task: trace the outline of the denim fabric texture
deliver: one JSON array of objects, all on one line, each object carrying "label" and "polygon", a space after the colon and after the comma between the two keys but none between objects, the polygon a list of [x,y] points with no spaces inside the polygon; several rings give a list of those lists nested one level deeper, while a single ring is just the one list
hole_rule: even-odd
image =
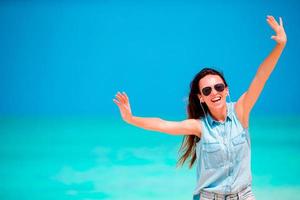
[{"label": "denim fabric texture", "polygon": [[201,140],[196,143],[196,152],[197,158],[196,163],[197,183],[193,195],[196,196],[200,194],[200,192],[210,192],[225,195],[235,194],[245,188],[250,187],[252,182],[251,167],[251,146],[248,128],[244,128],[237,117],[234,107],[235,102],[227,103],[227,116],[224,122],[220,122],[213,119],[211,115],[208,112],[205,117],[198,119],[202,126],[202,131]]},{"label": "denim fabric texture", "polygon": [[251,187],[252,186],[247,186],[247,187],[241,190],[241,191],[234,194],[223,195],[215,193],[207,192],[203,191],[198,194],[193,196],[193,200],[255,200],[255,198],[252,192]]}]

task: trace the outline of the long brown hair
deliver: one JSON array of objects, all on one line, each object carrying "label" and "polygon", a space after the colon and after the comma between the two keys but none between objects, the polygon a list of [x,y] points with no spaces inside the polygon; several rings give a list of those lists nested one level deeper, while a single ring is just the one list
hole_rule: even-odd
[{"label": "long brown hair", "polygon": [[[198,96],[200,93],[199,87],[199,83],[200,79],[201,79],[207,75],[218,75],[223,81],[227,88],[227,84],[222,73],[214,69],[210,68],[204,68],[199,72],[197,73],[193,79],[190,84],[190,89],[187,108],[188,119],[198,119],[204,117],[208,110],[206,103],[201,103],[203,108],[202,110],[200,103]],[[178,161],[176,166],[183,166],[184,162],[190,157],[189,169],[190,167],[191,169],[196,159],[196,144],[200,139],[200,138],[194,135],[185,135],[183,138],[181,146],[178,152],[179,153],[183,153]]]}]

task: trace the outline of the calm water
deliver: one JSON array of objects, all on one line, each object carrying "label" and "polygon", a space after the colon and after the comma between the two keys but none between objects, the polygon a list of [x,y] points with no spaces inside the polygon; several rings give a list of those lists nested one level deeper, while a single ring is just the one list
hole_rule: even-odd
[{"label": "calm water", "polygon": [[[177,157],[177,152],[183,138],[144,130],[123,123],[119,118],[110,120],[98,118],[22,118],[2,117],[0,121],[0,181],[0,199],[61,199],[82,200],[105,199],[153,199],[166,200],[170,199],[181,200],[191,199],[196,179],[195,168],[189,170],[186,166],[182,168],[175,168]],[[257,199],[270,200],[293,199],[300,198],[300,117],[290,116],[258,117],[251,119],[250,131],[252,142],[252,156],[253,186]]]}]

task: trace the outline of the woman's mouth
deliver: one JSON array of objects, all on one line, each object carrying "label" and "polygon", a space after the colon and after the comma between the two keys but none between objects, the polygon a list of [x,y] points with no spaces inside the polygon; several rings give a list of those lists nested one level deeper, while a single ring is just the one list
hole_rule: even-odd
[{"label": "woman's mouth", "polygon": [[221,100],[221,97],[216,97],[210,100],[213,101],[211,102],[215,103]]}]

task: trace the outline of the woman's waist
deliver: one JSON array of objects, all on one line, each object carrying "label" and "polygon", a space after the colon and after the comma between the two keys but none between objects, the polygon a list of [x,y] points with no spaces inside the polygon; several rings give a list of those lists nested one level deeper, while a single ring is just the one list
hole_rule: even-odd
[{"label": "woman's waist", "polygon": [[210,191],[206,189],[205,188],[200,191],[200,195],[203,197],[211,199],[233,199],[238,198],[236,199],[243,197],[249,193],[253,192],[252,191],[252,189],[251,184],[244,186],[240,188],[236,191],[232,192],[231,191],[215,192]]}]

